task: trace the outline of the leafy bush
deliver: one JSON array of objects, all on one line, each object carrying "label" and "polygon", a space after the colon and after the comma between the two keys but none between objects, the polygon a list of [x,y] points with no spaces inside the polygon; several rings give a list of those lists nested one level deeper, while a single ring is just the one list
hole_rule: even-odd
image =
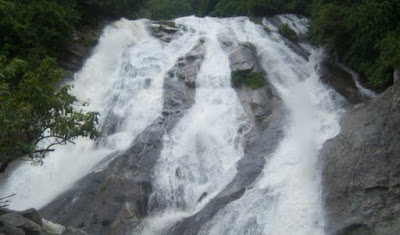
[{"label": "leafy bush", "polygon": [[164,20],[171,19],[178,17],[185,16],[193,14],[193,10],[187,0],[148,0],[145,5],[145,6],[138,15],[141,17],[149,18],[157,20],[164,19]]},{"label": "leafy bush", "polygon": [[307,4],[305,1],[299,0],[220,0],[215,6],[213,14],[219,16],[235,16],[239,15],[260,16],[270,16],[275,14],[286,13],[294,13],[303,14],[306,12]]},{"label": "leafy bush", "polygon": [[[15,59],[0,69],[0,111],[0,171],[4,170],[8,163],[15,159],[27,155],[34,161],[39,162],[49,152],[55,150],[51,147],[58,144],[64,144],[79,136],[88,137],[92,139],[98,137],[99,133],[96,129],[96,125],[98,122],[98,114],[93,112],[84,112],[73,109],[73,104],[77,101],[75,97],[69,94],[70,86],[64,86],[58,90],[54,89],[54,85],[61,76],[62,71],[58,70],[54,59],[46,58],[41,63],[40,67],[32,71],[27,70],[25,61],[19,59]],[[40,147],[37,145],[39,141],[47,139],[48,146]],[[7,81],[12,81],[17,80],[21,82],[15,84]]]},{"label": "leafy bush", "polygon": [[333,52],[334,52],[340,61],[366,75],[369,85],[377,89],[382,89],[391,84],[393,68],[399,67],[399,54],[400,0],[370,0],[344,1],[340,4],[332,0],[315,0],[312,8],[310,32],[316,41],[324,45]]},{"label": "leafy bush", "polygon": [[[48,57],[58,56],[63,53],[64,46],[70,39],[73,31],[80,19],[74,0],[38,0],[34,1],[22,0],[17,1],[9,0],[0,0],[0,172],[5,170],[9,162],[26,155],[32,160],[40,163],[42,158],[49,152],[54,150],[52,146],[69,142],[79,136],[95,138],[99,135],[96,126],[98,119],[98,113],[80,111],[72,108],[77,99],[68,93],[70,86],[64,86],[59,89],[55,89],[55,85],[64,74],[57,66],[56,60]],[[49,144],[41,147],[37,145],[40,141],[46,139]]]},{"label": "leafy bush", "polygon": [[243,84],[253,89],[256,89],[264,87],[266,83],[264,79],[262,74],[260,72],[256,72],[248,73],[241,71],[236,71],[232,73],[232,84],[234,87],[238,87]]},{"label": "leafy bush", "polygon": [[0,53],[10,58],[17,57],[22,57],[30,63],[38,62],[46,56],[56,56],[60,51],[64,44],[70,37],[72,31],[79,19],[78,13],[73,7],[60,4],[54,0],[20,1],[0,0]]}]

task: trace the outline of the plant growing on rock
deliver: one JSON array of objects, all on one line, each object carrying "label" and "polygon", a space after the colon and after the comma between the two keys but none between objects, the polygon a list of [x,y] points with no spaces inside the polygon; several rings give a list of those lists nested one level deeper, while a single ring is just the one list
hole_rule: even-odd
[{"label": "plant growing on rock", "polygon": [[244,85],[249,87],[253,89],[256,89],[261,88],[265,86],[265,81],[262,74],[259,72],[255,72],[247,73],[243,71],[236,71],[232,73],[232,84],[234,87],[238,87],[243,84]]}]

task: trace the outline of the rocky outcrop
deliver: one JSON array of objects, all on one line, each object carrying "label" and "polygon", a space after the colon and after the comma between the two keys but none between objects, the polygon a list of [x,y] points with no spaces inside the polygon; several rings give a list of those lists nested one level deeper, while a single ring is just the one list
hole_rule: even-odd
[{"label": "rocky outcrop", "polygon": [[[284,114],[282,102],[274,89],[269,86],[257,89],[252,89],[245,86],[234,88],[245,111],[253,122],[251,130],[242,130],[247,132],[244,145],[244,157],[237,162],[237,173],[233,180],[215,197],[201,210],[196,214],[184,219],[170,229],[167,234],[185,235],[197,234],[203,224],[215,215],[218,211],[222,209],[231,202],[240,198],[247,188],[251,187],[253,183],[263,170],[265,162],[265,157],[272,153],[278,145],[278,143],[282,136],[282,130],[284,118]],[[226,49],[231,51],[229,58],[231,70],[245,72],[245,73],[258,72],[264,73],[258,63],[255,50],[250,44],[242,44],[235,47],[231,44],[225,43]]]},{"label": "rocky outcrop", "polygon": [[34,209],[21,211],[4,210],[0,210],[0,234],[11,235],[51,235],[55,234],[64,235],[88,235],[87,233],[81,230],[71,227],[67,227],[44,220],[42,222],[42,219],[38,212]]},{"label": "rocky outcrop", "polygon": [[323,196],[325,202],[328,234],[398,234],[400,230],[400,136],[400,91],[399,72],[397,71],[394,85],[388,89],[375,99],[364,105],[360,105],[345,115],[341,121],[342,130],[340,134],[325,144],[321,153],[323,181]]},{"label": "rocky outcrop", "polygon": [[177,36],[176,34],[179,30],[179,29],[173,21],[158,21],[154,22],[151,22],[153,23],[149,26],[149,30],[153,36],[164,42],[168,43],[172,41]]},{"label": "rocky outcrop", "polygon": [[[167,75],[164,81],[164,86],[162,115],[149,126],[133,141],[133,145],[125,152],[117,156],[113,155],[106,159],[109,163],[101,169],[93,172],[81,179],[72,189],[65,193],[41,210],[43,217],[59,223],[66,224],[80,228],[92,234],[131,234],[132,228],[136,226],[139,220],[146,216],[148,199],[152,191],[151,178],[151,172],[161,152],[163,136],[169,133],[185,112],[194,102],[195,89],[187,86],[184,81],[175,75],[180,67],[185,67],[189,69],[190,65],[196,67],[203,60],[204,47],[200,44],[176,64]],[[195,67],[192,71],[198,71]]]},{"label": "rocky outcrop", "polygon": [[200,43],[200,45],[191,52],[186,55],[185,57],[179,58],[177,64],[178,68],[176,68],[175,72],[177,77],[185,82],[185,85],[190,88],[195,88],[196,84],[196,78],[199,71],[200,71],[201,65],[204,59],[204,55],[205,54],[197,52],[198,48],[202,48]]},{"label": "rocky outcrop", "polygon": [[73,74],[82,68],[84,62],[91,52],[92,48],[96,45],[102,31],[107,22],[99,22],[96,26],[80,28],[80,29],[73,32],[70,39],[63,49],[63,53],[61,55],[58,59],[60,67],[62,67],[66,73],[65,76],[68,79],[72,78]]},{"label": "rocky outcrop", "polygon": [[[280,33],[283,37],[282,38],[286,46],[287,46],[300,56],[301,56],[307,60],[310,55],[310,53],[300,45],[300,42],[304,40],[304,35],[298,35],[294,32],[295,33],[294,37],[300,40],[292,40],[284,35],[280,32]],[[271,17],[267,19],[271,23],[280,31],[279,28],[285,25],[285,24],[279,16],[280,15],[278,15]],[[288,26],[290,30],[293,30],[290,25],[286,25]],[[265,30],[269,31],[269,28]]]},{"label": "rocky outcrop", "polygon": [[341,95],[350,103],[354,105],[367,101],[366,97],[362,96],[357,87],[351,74],[350,74],[339,66],[336,62],[331,61],[330,59],[326,59],[321,65],[320,72],[322,81],[331,87]]}]

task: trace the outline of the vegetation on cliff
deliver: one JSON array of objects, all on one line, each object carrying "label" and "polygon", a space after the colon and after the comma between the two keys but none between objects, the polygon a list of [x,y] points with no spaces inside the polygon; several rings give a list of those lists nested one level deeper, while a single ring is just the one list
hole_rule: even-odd
[{"label": "vegetation on cliff", "polygon": [[252,72],[250,73],[246,71],[236,71],[232,73],[232,84],[233,86],[238,87],[242,85],[243,84],[253,89],[256,89],[261,88],[265,86],[265,81],[262,74],[259,72]]},{"label": "vegetation on cliff", "polygon": [[347,0],[339,2],[331,0],[315,0],[311,12],[311,24],[310,31],[311,35],[317,42],[326,46],[340,61],[365,75],[369,84],[373,87],[379,89],[386,88],[392,81],[394,68],[400,67],[400,0]]},{"label": "vegetation on cliff", "polygon": [[[56,90],[56,84],[64,74],[57,66],[55,57],[63,53],[63,47],[70,37],[72,31],[80,19],[79,12],[67,1],[50,1],[46,0],[28,1],[18,1],[0,0],[0,171],[4,171],[8,163],[25,155],[29,156],[32,161],[39,162],[49,151],[53,151],[53,145],[64,144],[79,136],[86,136],[95,139],[99,134],[96,129],[98,113],[86,112],[72,108],[77,99],[68,93],[70,86],[62,86]],[[42,140],[43,145],[36,145]]]}]

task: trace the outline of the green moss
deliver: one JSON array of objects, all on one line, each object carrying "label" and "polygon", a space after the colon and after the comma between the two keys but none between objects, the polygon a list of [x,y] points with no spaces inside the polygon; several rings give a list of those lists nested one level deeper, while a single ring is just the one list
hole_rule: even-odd
[{"label": "green moss", "polygon": [[292,41],[297,41],[298,39],[296,32],[287,24],[283,24],[278,27],[278,29],[279,33],[283,36]]},{"label": "green moss", "polygon": [[234,87],[238,87],[243,84],[244,85],[249,87],[253,89],[257,89],[265,86],[265,81],[262,74],[259,72],[246,73],[242,71],[236,71],[232,73],[232,84]]},{"label": "green moss", "polygon": [[106,189],[108,186],[110,182],[110,178],[109,178],[100,186],[99,191],[101,193],[103,193]]}]

